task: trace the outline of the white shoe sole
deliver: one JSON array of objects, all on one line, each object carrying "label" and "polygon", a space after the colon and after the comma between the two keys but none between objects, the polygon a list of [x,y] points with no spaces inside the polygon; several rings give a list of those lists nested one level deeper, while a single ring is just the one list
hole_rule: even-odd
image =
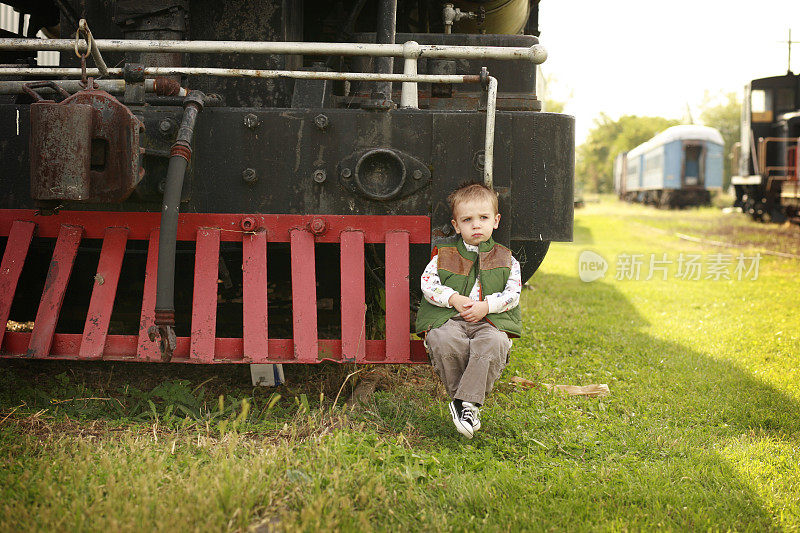
[{"label": "white shoe sole", "polygon": [[471,425],[467,425],[463,424],[459,417],[453,402],[450,402],[449,406],[453,422],[456,428],[461,434],[470,439],[473,437],[473,429]]}]

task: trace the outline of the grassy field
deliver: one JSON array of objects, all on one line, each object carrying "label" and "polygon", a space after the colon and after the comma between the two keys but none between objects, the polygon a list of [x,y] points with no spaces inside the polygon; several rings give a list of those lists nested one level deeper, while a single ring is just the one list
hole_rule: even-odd
[{"label": "grassy field", "polygon": [[[483,411],[483,429],[467,442],[451,427],[443,391],[428,367],[392,368],[381,373],[380,390],[365,405],[342,406],[354,382],[375,370],[365,368],[342,385],[354,366],[287,367],[289,384],[274,390],[250,389],[246,368],[207,369],[170,366],[2,362],[0,368],[0,530],[243,530],[268,531],[363,530],[487,531],[548,530],[800,530],[800,324],[798,301],[800,260],[766,253],[800,254],[800,230],[759,225],[738,214],[723,214],[717,209],[662,211],[603,200],[576,211],[574,244],[555,244],[522,296],[525,337],[515,343],[510,364]],[[582,398],[513,386],[511,376],[557,384],[607,383],[612,394],[604,398]],[[578,278],[578,256],[589,249],[609,262],[605,277],[587,284]],[[699,281],[676,277],[679,256],[698,256],[703,268]],[[761,252],[757,277],[752,271],[739,281],[734,270],[737,256],[752,257]],[[641,254],[641,279],[623,279],[625,259]],[[667,281],[660,271],[648,281],[651,253],[666,266]],[[729,279],[705,278],[727,259]],[[730,243],[724,248],[707,241]]]}]

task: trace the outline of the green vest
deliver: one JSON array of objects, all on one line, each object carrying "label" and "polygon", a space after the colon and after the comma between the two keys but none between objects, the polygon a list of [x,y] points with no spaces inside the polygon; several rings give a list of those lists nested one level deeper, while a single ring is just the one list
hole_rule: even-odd
[{"label": "green vest", "polygon": [[[487,242],[480,243],[478,252],[468,251],[461,238],[454,244],[442,244],[438,246],[438,274],[442,284],[468,297],[479,275],[483,296],[503,291],[510,274],[512,259],[511,251],[504,246],[496,243],[490,238]],[[455,308],[440,307],[432,304],[423,297],[417,314],[415,332],[422,333],[441,326],[449,319],[459,314]],[[485,318],[496,327],[505,332],[511,337],[519,337],[521,333],[521,318],[520,305],[504,312],[487,314]]]}]

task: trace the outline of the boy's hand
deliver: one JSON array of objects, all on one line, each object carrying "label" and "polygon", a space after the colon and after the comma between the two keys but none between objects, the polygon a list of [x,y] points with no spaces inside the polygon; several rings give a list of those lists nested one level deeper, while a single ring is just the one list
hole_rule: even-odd
[{"label": "boy's hand", "polygon": [[455,293],[450,297],[448,301],[450,305],[454,307],[459,313],[463,314],[467,309],[467,305],[475,304],[475,301],[465,296]]},{"label": "boy's hand", "polygon": [[484,318],[489,313],[489,306],[487,301],[479,301],[470,300],[470,302],[464,305],[465,310],[460,313],[461,317],[465,319],[468,322],[477,322]]}]

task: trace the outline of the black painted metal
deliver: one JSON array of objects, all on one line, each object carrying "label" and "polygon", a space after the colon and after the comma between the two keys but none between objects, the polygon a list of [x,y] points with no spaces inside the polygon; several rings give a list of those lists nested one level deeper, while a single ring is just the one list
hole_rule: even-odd
[{"label": "black painted metal", "polygon": [[[397,109],[388,113],[341,109],[260,109],[210,107],[198,118],[193,145],[194,154],[184,186],[182,210],[201,212],[250,212],[344,214],[431,214],[434,239],[448,236],[450,215],[446,200],[447,194],[461,182],[482,180],[480,160],[484,142],[485,113]],[[495,164],[495,185],[501,192],[501,210],[510,240],[567,241],[572,239],[574,119],[567,115],[533,112],[498,112],[496,127]],[[339,183],[340,163],[349,161],[354,151],[383,148],[401,151],[421,162],[430,170],[430,185],[388,201],[374,200]],[[176,132],[173,128],[165,137],[158,127],[164,121],[180,124],[181,108],[133,108],[147,127],[143,135],[145,176],[129,200],[118,205],[65,203],[64,208],[160,211],[160,185],[165,176],[167,152]],[[29,109],[27,105],[0,105],[0,134],[6,140],[0,147],[0,162],[6,170],[0,176],[0,186],[6,192],[0,199],[1,208],[37,208],[30,196],[28,158]],[[319,183],[314,180],[314,172],[319,169],[336,178]],[[259,178],[256,182],[244,181],[241,173],[251,167]],[[318,127],[314,118],[323,113],[328,121],[324,130]],[[258,127],[248,128],[244,117],[254,115]],[[18,111],[20,135],[15,134]]]}]

